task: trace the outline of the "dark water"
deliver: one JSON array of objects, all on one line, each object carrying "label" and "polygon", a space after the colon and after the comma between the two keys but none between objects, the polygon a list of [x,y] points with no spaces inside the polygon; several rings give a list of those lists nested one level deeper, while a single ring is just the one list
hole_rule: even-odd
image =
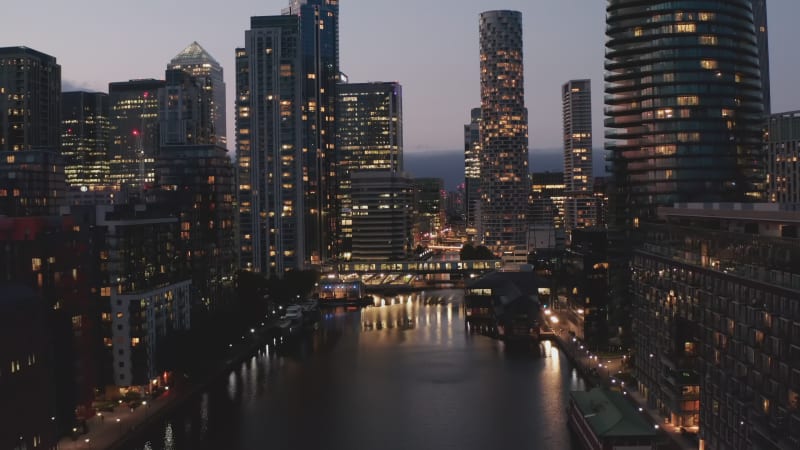
[{"label": "dark water", "polygon": [[[543,342],[537,351],[508,351],[501,342],[465,331],[462,307],[463,290],[441,290],[401,297],[403,303],[390,299],[387,306],[352,311],[338,310],[325,313],[320,331],[299,341],[267,345],[260,352],[152,430],[135,449],[182,450],[217,449],[243,450],[260,449],[572,449],[573,445],[566,423],[566,401],[569,390],[585,388],[582,381],[557,348]],[[430,297],[447,299],[447,305],[427,306],[423,299]]]}]

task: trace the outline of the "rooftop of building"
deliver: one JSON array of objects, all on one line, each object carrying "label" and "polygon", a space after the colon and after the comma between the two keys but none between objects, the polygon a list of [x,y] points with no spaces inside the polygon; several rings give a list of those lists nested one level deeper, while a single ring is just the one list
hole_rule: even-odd
[{"label": "rooftop of building", "polygon": [[39,51],[30,48],[25,46],[10,46],[8,47],[0,47],[0,56],[6,56],[23,55],[34,56],[41,59],[48,60],[55,64],[56,59],[55,57]]},{"label": "rooftop of building", "polygon": [[646,421],[634,408],[621,393],[601,388],[595,388],[589,391],[574,391],[570,393],[570,397],[594,433],[598,438],[613,437],[655,437],[657,434],[653,426]]},{"label": "rooftop of building", "polygon": [[207,52],[197,41],[193,41],[170,61],[170,66],[179,65],[197,64],[206,63],[218,66],[220,66],[216,59]]}]

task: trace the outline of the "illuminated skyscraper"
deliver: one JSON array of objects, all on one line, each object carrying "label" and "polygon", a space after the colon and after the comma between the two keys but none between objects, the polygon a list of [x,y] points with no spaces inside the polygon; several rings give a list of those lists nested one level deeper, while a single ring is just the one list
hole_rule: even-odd
[{"label": "illuminated skyscraper", "polygon": [[65,190],[63,163],[60,156],[61,118],[61,68],[53,57],[26,47],[0,47],[0,215],[18,216],[27,215],[55,215],[64,198]]},{"label": "illuminated skyscraper", "polygon": [[111,143],[109,151],[110,181],[126,191],[138,192],[152,186],[155,181],[155,160],[160,144],[159,119],[159,90],[165,86],[164,80],[143,79],[124,82],[113,82],[109,84],[109,94],[111,133]]},{"label": "illuminated skyscraper", "polygon": [[210,120],[211,142],[200,142],[204,143],[214,143],[227,148],[226,127],[226,97],[223,70],[219,63],[202,47],[195,41],[188,46],[172,59],[167,67],[168,70],[179,69],[197,78],[197,83],[207,94],[209,100],[206,106]]},{"label": "illuminated skyscraper", "polygon": [[66,180],[68,185],[80,187],[100,186],[106,184],[109,173],[108,155],[110,139],[109,133],[110,129],[108,95],[104,93],[80,92],[64,92],[62,96],[62,126],[61,153],[64,159]]},{"label": "illuminated skyscraper", "polygon": [[469,229],[475,227],[475,216],[480,198],[479,194],[480,178],[480,166],[481,162],[480,155],[481,147],[480,132],[481,108],[473,108],[471,111],[471,119],[469,124],[464,125],[465,196],[464,203],[466,220],[466,224]]},{"label": "illuminated skyscraper", "polygon": [[335,246],[339,251],[339,256],[348,259],[351,250],[352,226],[351,174],[360,171],[371,171],[378,170],[402,173],[403,158],[402,88],[398,82],[377,82],[375,83],[342,83],[337,86],[337,131],[336,145],[338,156],[336,163],[337,175],[337,200],[336,211],[339,217],[338,232],[339,236]]},{"label": "illuminated skyscraper", "polygon": [[334,178],[336,83],[339,79],[338,60],[338,5],[336,0],[296,0],[283,10],[283,16],[251,17],[251,29],[246,32],[246,46],[236,51],[237,88],[236,117],[239,190],[241,259],[242,268],[281,275],[284,271],[318,265],[329,257],[338,222],[334,209]]},{"label": "illuminated skyscraper", "polygon": [[373,83],[342,83],[337,86],[337,149],[340,156],[339,161],[345,171],[358,170],[380,170],[403,171],[403,159],[402,88],[398,82],[375,82]]},{"label": "illuminated skyscraper", "polygon": [[304,268],[309,258],[306,245],[305,200],[306,177],[303,132],[302,76],[299,17],[286,15],[251,17],[251,30],[245,32],[245,47],[236,50],[236,117],[238,180],[238,199],[240,210],[240,243],[241,265],[242,269],[280,276],[287,270]]},{"label": "illuminated skyscraper", "polygon": [[39,149],[58,151],[60,144],[61,128],[60,124],[61,68],[54,57],[26,47],[0,47],[0,152]]},{"label": "illuminated skyscraper", "polygon": [[522,34],[522,17],[520,11],[485,11],[480,17],[481,119],[480,129],[481,149],[480,167],[481,185],[480,219],[478,229],[482,242],[497,253],[511,251],[526,251],[527,213],[530,191],[528,168],[528,137],[527,110],[524,105]]},{"label": "illuminated skyscraper", "polygon": [[594,226],[596,209],[592,191],[594,186],[592,159],[591,80],[571,80],[562,86],[563,122],[564,162],[564,184],[567,198],[565,202],[566,210],[566,228],[569,232],[573,229]]},{"label": "illuminated skyscraper", "polygon": [[338,0],[290,0],[290,5],[282,10],[282,14],[299,17],[301,70],[300,77],[302,92],[296,101],[301,102],[303,127],[303,167],[305,182],[304,195],[305,233],[307,261],[316,265],[330,257],[338,221],[335,211],[336,179],[334,166],[336,130],[335,116],[337,83],[339,79],[338,23],[339,13]]},{"label": "illuminated skyscraper", "polygon": [[658,206],[688,201],[719,202],[759,198],[764,191],[761,135],[763,102],[759,54],[750,0],[734,0],[710,4],[692,1],[657,1],[645,7],[635,0],[609,0],[607,5],[606,108],[607,146],[614,184],[610,195],[612,222],[625,226],[635,225],[638,218],[653,216]]}]

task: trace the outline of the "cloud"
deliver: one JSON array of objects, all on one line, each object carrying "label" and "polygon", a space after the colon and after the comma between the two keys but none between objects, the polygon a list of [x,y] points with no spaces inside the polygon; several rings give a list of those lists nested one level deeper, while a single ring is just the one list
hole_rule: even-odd
[{"label": "cloud", "polygon": [[62,92],[79,91],[94,92],[98,92],[89,86],[89,84],[83,81],[78,81],[63,79],[62,82]]}]

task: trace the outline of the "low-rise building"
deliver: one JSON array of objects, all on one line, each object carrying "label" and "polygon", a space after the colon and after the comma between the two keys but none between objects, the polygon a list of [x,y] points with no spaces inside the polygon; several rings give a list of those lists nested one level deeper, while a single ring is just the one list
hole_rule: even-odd
[{"label": "low-rise building", "polygon": [[621,393],[603,388],[595,388],[589,391],[571,391],[568,407],[568,423],[578,437],[583,448],[587,450],[655,450],[658,434],[654,426],[648,423],[644,418]]}]

